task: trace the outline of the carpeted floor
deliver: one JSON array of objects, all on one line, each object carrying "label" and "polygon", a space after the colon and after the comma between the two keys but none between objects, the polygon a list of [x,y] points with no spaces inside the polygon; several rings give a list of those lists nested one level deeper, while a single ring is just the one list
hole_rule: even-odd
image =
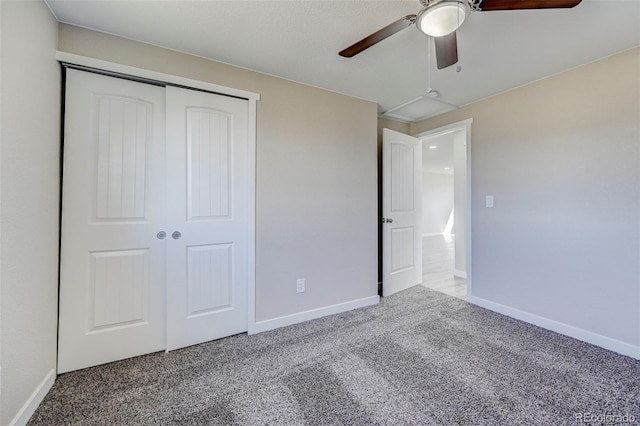
[{"label": "carpeted floor", "polygon": [[253,336],[239,335],[169,353],[158,353],[61,375],[28,425],[411,425],[510,425],[637,424],[640,419],[640,362],[473,306],[461,300],[418,286],[384,299],[381,304]]}]

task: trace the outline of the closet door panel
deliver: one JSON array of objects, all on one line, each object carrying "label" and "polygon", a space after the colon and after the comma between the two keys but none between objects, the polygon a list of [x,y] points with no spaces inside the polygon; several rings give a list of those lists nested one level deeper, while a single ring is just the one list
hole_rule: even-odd
[{"label": "closet door panel", "polygon": [[167,87],[167,113],[170,118],[167,128],[167,152],[168,164],[167,195],[171,201],[168,206],[167,227],[173,237],[167,241],[167,254],[169,261],[167,269],[168,319],[167,349],[171,350],[247,331],[247,289],[248,151],[248,102],[244,100],[196,91]]},{"label": "closet door panel", "polygon": [[164,88],[76,70],[70,68],[67,72],[63,169],[62,231],[58,373],[64,372],[165,349],[165,243],[155,236],[164,227],[165,213],[164,189],[164,137],[165,129]]}]

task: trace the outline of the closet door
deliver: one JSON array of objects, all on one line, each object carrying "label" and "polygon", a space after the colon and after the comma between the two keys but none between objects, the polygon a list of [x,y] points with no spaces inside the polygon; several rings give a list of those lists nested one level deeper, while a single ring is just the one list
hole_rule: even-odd
[{"label": "closet door", "polygon": [[248,101],[240,99],[191,90],[167,87],[167,136],[167,198],[172,201],[167,205],[167,298],[167,351],[247,331],[247,284],[248,276],[247,233],[249,200],[248,163]]},{"label": "closet door", "polygon": [[165,349],[165,242],[157,237],[158,232],[164,230],[165,209],[164,194],[165,88],[74,70],[67,70],[63,180],[61,269],[58,373],[64,372]]}]

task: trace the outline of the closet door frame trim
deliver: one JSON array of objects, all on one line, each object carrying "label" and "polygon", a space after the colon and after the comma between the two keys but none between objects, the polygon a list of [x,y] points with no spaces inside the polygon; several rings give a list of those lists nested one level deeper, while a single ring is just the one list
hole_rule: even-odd
[{"label": "closet door frame trim", "polygon": [[122,78],[159,85],[167,85],[209,92],[221,95],[244,99],[248,100],[248,174],[248,201],[247,233],[248,237],[247,254],[248,273],[247,292],[248,334],[254,334],[261,331],[256,325],[255,310],[255,302],[256,262],[255,258],[256,248],[256,148],[257,136],[256,124],[257,116],[257,102],[260,98],[260,94],[177,76],[78,55],[65,52],[56,51],[56,59],[64,65],[65,64],[89,71],[98,72],[102,71],[104,74]]}]

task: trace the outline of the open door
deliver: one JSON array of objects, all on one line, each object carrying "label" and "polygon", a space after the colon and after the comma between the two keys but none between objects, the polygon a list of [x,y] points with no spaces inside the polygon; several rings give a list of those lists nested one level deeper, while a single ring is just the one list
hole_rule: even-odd
[{"label": "open door", "polygon": [[422,143],[416,138],[384,128],[383,133],[383,165],[382,169],[383,179],[383,218],[383,296],[388,296],[422,282],[422,245],[420,224],[421,216],[422,170]]}]

